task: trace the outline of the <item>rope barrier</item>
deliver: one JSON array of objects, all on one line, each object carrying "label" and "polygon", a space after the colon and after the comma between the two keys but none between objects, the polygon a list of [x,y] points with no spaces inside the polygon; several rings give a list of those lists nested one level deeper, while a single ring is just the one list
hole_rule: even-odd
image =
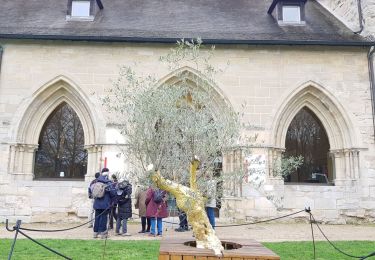
[{"label": "rope barrier", "polygon": [[96,216],[92,219],[84,223],[73,227],[62,229],[57,229],[49,230],[39,229],[23,228],[21,227],[18,229],[22,230],[34,232],[62,232],[72,230],[83,226],[92,222],[97,218],[102,215],[109,209],[113,206],[111,204],[111,206],[105,209],[102,213],[97,216]]},{"label": "rope barrier", "polygon": [[54,253],[57,255],[58,255],[68,260],[72,260],[72,258],[70,258],[62,254],[51,248],[50,248],[47,246],[37,241],[29,236],[23,232],[19,230],[20,235],[21,234],[33,242]]},{"label": "rope barrier", "polygon": [[[269,222],[288,217],[304,212],[309,213],[311,231],[313,244],[313,251],[314,259],[316,259],[316,251],[313,224],[315,224],[320,232],[333,248],[337,251],[344,255],[352,258],[356,258],[362,260],[375,256],[375,251],[365,256],[355,256],[347,253],[343,251],[330,241],[321,228],[315,219],[311,211],[310,207],[309,207],[302,210],[292,213],[278,217],[249,223],[226,225],[220,225],[214,226],[219,228],[252,225]],[[17,238],[18,232],[33,242],[54,253],[66,259],[70,260],[72,259],[60,253],[37,241],[26,234],[22,230],[36,232],[59,232],[71,230],[81,227],[93,221],[99,217],[107,212],[113,205],[111,206],[107,208],[100,214],[96,216],[92,219],[84,223],[70,228],[49,230],[38,229],[22,228],[21,225],[21,221],[17,219],[16,225],[11,230],[8,226],[8,218],[6,221],[6,229],[11,232],[16,231],[14,239],[8,256],[8,260],[10,260],[12,256]],[[106,235],[105,240],[102,257],[104,259],[106,252],[106,248],[108,235]],[[167,221],[161,221],[167,223],[174,225],[179,225],[178,223]],[[133,212],[132,214],[140,217],[140,215]],[[112,210],[110,210],[110,216],[112,219]],[[183,221],[187,218],[185,214]],[[108,226],[107,230],[109,230],[109,222]]]},{"label": "rope barrier", "polygon": [[252,225],[262,223],[264,223],[280,219],[288,217],[294,215],[298,214],[305,211],[306,210],[300,210],[300,211],[293,213],[278,217],[264,220],[259,221],[255,222],[239,224],[225,225],[218,225],[214,227],[228,227],[241,226]]},{"label": "rope barrier", "polygon": [[318,228],[320,232],[333,248],[337,251],[344,255],[352,258],[356,258],[362,260],[366,259],[372,256],[375,256],[375,252],[370,253],[369,255],[363,256],[355,256],[347,253],[338,248],[338,247],[331,242],[322,230],[311,212],[312,211],[305,211],[309,213],[314,223]]},{"label": "rope barrier", "polygon": [[70,258],[43,244],[37,241],[26,234],[20,230],[21,220],[17,220],[16,225],[11,229],[9,228],[8,224],[8,219],[6,219],[6,229],[10,232],[16,231],[14,239],[12,244],[11,249],[8,256],[8,260],[10,260],[12,256],[17,238],[18,233],[22,234],[24,236],[33,242],[54,253],[68,260],[72,260],[72,258]]}]

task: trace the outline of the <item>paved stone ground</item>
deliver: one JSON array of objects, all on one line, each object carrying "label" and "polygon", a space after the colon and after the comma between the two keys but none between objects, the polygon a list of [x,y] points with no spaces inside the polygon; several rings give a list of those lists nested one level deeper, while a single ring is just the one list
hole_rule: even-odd
[{"label": "paved stone ground", "polygon": [[[233,227],[217,227],[217,235],[222,239],[226,237],[237,238],[245,238],[254,239],[260,242],[302,241],[311,241],[311,231],[310,224],[295,223],[291,224],[271,223],[273,224],[261,224]],[[320,225],[322,230],[331,241],[344,240],[366,240],[375,241],[375,224],[373,225]],[[52,233],[25,232],[33,238],[71,239],[92,239],[92,229],[86,226],[76,229],[64,232]],[[110,233],[110,240],[149,240],[160,239],[160,237],[150,237],[144,234],[138,234],[140,227],[140,223],[136,220],[128,223],[128,232],[133,235],[129,237],[114,236],[112,230]],[[166,223],[164,226],[163,236],[176,237],[181,237],[192,236],[192,232],[175,232],[176,225]],[[76,225],[75,223],[69,224],[44,224],[24,224],[21,226],[26,227],[39,229],[55,229],[71,227]],[[9,232],[5,229],[5,225],[0,224],[0,238],[12,238],[15,233]],[[324,238],[319,232],[314,224],[314,232],[316,240],[324,240]],[[167,220],[178,223],[178,217]],[[219,225],[225,225],[225,223],[216,223]]]}]

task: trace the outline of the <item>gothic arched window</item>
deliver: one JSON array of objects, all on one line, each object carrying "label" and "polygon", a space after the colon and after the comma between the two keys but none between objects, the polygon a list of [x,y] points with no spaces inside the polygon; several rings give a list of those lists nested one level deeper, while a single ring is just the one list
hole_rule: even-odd
[{"label": "gothic arched window", "polygon": [[285,152],[286,156],[296,156],[303,155],[304,161],[300,168],[298,169],[285,179],[286,182],[299,182],[322,183],[326,183],[332,181],[333,177],[332,170],[332,164],[329,155],[329,151],[330,147],[328,137],[325,128],[315,114],[311,110],[304,106],[296,115],[293,119],[288,129],[285,144],[286,150]]},{"label": "gothic arched window", "polygon": [[82,125],[76,113],[68,104],[64,102],[55,109],[47,119],[43,126],[39,139],[39,146],[37,152],[36,151],[34,174],[36,179],[49,178],[83,179],[87,169],[87,153],[84,147],[84,134]]}]

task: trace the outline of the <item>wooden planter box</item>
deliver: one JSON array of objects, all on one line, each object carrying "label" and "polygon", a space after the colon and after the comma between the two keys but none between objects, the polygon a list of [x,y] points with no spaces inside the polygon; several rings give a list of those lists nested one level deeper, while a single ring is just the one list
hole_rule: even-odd
[{"label": "wooden planter box", "polygon": [[202,249],[198,249],[187,244],[195,239],[191,238],[168,238],[161,240],[161,243],[159,253],[159,260],[212,260],[216,259],[227,260],[280,260],[280,257],[270,250],[254,240],[248,239],[232,239],[228,238],[221,239],[223,244],[228,243],[234,243],[242,246],[238,249],[224,250],[224,256],[221,258],[219,258],[214,255],[212,250]]}]

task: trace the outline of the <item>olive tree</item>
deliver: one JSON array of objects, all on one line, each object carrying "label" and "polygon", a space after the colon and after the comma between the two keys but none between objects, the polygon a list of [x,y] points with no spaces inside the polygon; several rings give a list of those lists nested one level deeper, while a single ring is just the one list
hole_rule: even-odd
[{"label": "olive tree", "polygon": [[128,161],[132,163],[139,179],[151,179],[157,187],[167,191],[174,195],[176,199],[177,206],[186,213],[188,220],[192,227],[197,241],[197,247],[213,249],[216,255],[220,255],[223,249],[221,244],[208,220],[205,210],[205,199],[203,195],[211,188],[209,179],[213,178],[215,159],[238,141],[240,124],[239,116],[215,89],[215,75],[222,72],[210,64],[214,48],[205,49],[199,39],[195,41],[178,41],[177,46],[164,56],[160,57],[160,62],[166,65],[173,76],[170,80],[160,82],[153,76],[138,76],[133,67],[123,67],[120,72],[120,76],[103,100],[108,110],[114,114],[126,141],[125,152]]},{"label": "olive tree", "polygon": [[[207,49],[203,47],[201,40],[191,41],[182,40],[177,42],[177,46],[160,58],[160,63],[166,65],[171,76],[168,80],[160,81],[151,75],[137,75],[135,66],[121,68],[119,76],[102,100],[105,106],[115,119],[126,141],[123,151],[127,162],[132,164],[130,176],[139,183],[147,183],[151,180],[157,187],[167,191],[174,195],[178,207],[185,212],[195,235],[197,247],[211,249],[218,255],[222,254],[223,248],[212,227],[205,212],[205,203],[207,194],[213,193],[216,168],[215,162],[226,153],[237,149],[240,145],[244,151],[244,159],[251,154],[256,138],[240,136],[241,120],[244,130],[249,123],[242,122],[240,113],[233,110],[229,103],[216,90],[215,76],[223,72],[212,65],[211,59],[214,52],[214,47]],[[266,173],[262,170],[246,171],[234,169],[234,172],[223,174],[216,181],[232,181],[233,178],[240,183],[245,176],[251,175],[251,182],[257,190],[261,190]],[[274,165],[272,175],[278,177],[282,177],[289,174],[300,166],[302,162],[302,157],[283,157]],[[274,202],[278,194],[266,194],[269,199]]]}]

